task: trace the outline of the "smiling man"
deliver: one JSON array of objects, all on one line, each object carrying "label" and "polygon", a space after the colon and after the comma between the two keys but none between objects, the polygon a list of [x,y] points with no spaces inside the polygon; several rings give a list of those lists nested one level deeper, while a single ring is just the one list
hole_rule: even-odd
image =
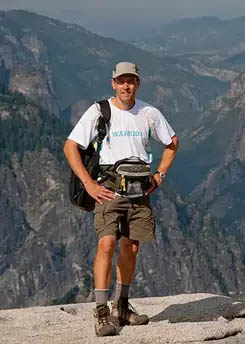
[{"label": "smiling man", "polygon": [[[96,104],[92,105],[84,114],[71,133],[64,146],[64,151],[70,166],[84,184],[88,193],[96,200],[94,223],[95,229],[98,239],[98,247],[94,265],[94,274],[96,309],[94,310],[95,328],[97,336],[116,335],[118,326],[129,325],[146,325],[149,321],[148,315],[138,313],[128,302],[129,288],[132,281],[140,242],[151,241],[154,237],[155,226],[149,199],[149,195],[157,189],[161,184],[173,162],[178,148],[178,140],[173,130],[159,110],[152,106],[136,98],[136,93],[140,85],[140,76],[138,67],[134,64],[129,62],[121,62],[116,65],[112,73],[112,87],[115,92],[115,96],[109,99],[111,114],[110,124],[100,152],[100,171],[103,183],[93,180],[82,163],[78,149],[79,145],[85,150],[98,134],[97,127],[100,110]],[[116,268],[117,278],[114,300],[111,312],[107,304],[111,279],[112,259],[116,245],[116,240],[119,240],[119,254]],[[151,138],[161,142],[165,147],[157,170],[152,175],[150,168],[152,157],[149,147],[149,142]]]}]

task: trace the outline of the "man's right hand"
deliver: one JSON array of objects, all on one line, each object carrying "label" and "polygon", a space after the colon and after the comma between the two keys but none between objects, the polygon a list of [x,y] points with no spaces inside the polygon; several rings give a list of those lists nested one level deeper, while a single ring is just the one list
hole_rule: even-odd
[{"label": "man's right hand", "polygon": [[88,182],[85,185],[86,190],[91,197],[95,199],[98,203],[102,204],[103,202],[103,200],[113,200],[115,197],[115,192],[112,191],[108,189],[103,186],[99,185],[96,181],[93,180]]}]

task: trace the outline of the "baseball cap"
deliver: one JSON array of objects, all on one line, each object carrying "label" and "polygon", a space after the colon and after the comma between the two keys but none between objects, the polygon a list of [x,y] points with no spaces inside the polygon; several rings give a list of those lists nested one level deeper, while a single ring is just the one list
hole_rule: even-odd
[{"label": "baseball cap", "polygon": [[134,64],[130,62],[121,62],[117,64],[112,72],[112,77],[115,78],[121,75],[126,74],[132,74],[138,76],[136,77],[140,77],[139,72],[139,71],[138,67]]}]

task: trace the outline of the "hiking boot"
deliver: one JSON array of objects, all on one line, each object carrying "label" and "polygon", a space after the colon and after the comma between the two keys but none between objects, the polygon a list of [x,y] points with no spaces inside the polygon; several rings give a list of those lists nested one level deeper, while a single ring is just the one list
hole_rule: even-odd
[{"label": "hiking boot", "polygon": [[129,303],[128,298],[122,298],[117,301],[113,302],[112,307],[111,316],[111,320],[114,325],[116,326],[133,325],[131,326],[140,325],[144,325],[148,324],[149,320],[148,316],[144,314],[143,315],[139,315],[135,308]]},{"label": "hiking boot", "polygon": [[112,336],[117,334],[115,326],[113,325],[111,321],[110,310],[108,306],[106,305],[102,305],[94,309],[95,333],[96,332],[97,337],[104,336]]}]

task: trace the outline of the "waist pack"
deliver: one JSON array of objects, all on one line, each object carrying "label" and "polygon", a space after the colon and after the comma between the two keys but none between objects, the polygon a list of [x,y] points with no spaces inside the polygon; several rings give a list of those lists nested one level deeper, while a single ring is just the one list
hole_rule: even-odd
[{"label": "waist pack", "polygon": [[105,173],[108,177],[103,184],[107,187],[116,192],[122,196],[126,197],[131,198],[141,197],[145,195],[145,191],[150,187],[151,183],[151,172],[150,165],[141,160],[137,158],[128,158],[116,162],[111,169],[107,170]]},{"label": "waist pack", "polygon": [[[106,125],[110,122],[111,112],[109,102],[106,100],[97,101],[100,105],[101,111],[102,116],[99,117],[98,124],[98,136],[96,141],[97,145],[96,149],[91,142],[86,150],[79,149],[80,156],[82,161],[90,176],[95,180],[97,179],[99,172],[99,160],[100,158],[99,153],[101,148],[102,142],[105,137],[106,133]],[[87,192],[83,184],[71,169],[70,186],[69,191],[70,199],[73,204],[86,211],[92,211],[95,206],[95,201]]]}]

